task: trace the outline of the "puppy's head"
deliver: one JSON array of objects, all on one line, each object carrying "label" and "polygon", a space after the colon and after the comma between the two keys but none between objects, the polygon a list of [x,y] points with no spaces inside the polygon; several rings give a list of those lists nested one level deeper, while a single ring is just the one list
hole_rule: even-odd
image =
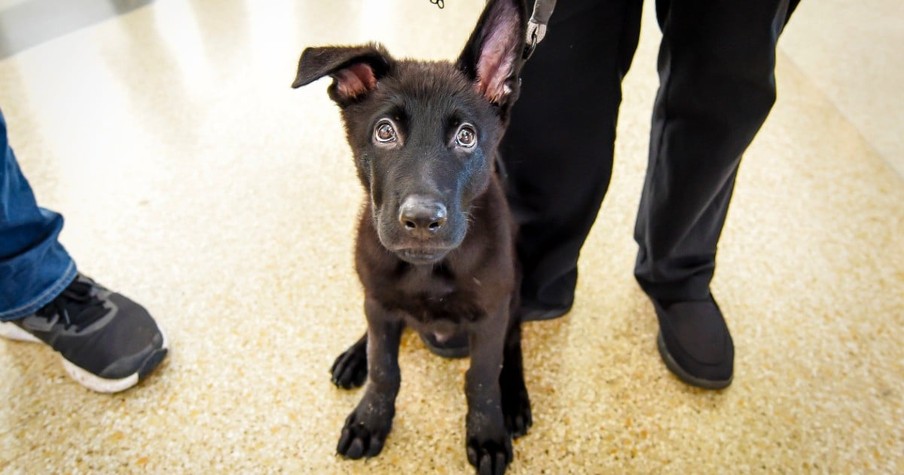
[{"label": "puppy's head", "polygon": [[505,127],[509,111],[517,96],[526,20],[525,8],[521,0],[490,0],[457,62],[423,62],[393,59],[380,45],[310,48],[303,52],[293,87],[301,87],[327,75],[334,79],[327,92],[341,109],[348,140],[354,154],[359,177],[369,193],[374,225],[383,246],[404,260],[414,264],[436,263],[462,243],[468,229],[468,218],[473,201],[486,190],[493,172],[495,153]]}]

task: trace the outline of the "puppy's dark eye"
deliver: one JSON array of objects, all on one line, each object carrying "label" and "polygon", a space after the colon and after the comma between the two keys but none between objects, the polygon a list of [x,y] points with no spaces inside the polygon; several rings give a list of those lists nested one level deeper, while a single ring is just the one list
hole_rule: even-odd
[{"label": "puppy's dark eye", "polygon": [[374,140],[379,143],[384,144],[393,143],[397,141],[397,134],[392,122],[387,119],[383,119],[377,123],[374,129]]},{"label": "puppy's dark eye", "polygon": [[476,130],[469,124],[465,123],[460,126],[456,134],[455,144],[461,147],[470,149],[474,147],[477,142]]}]

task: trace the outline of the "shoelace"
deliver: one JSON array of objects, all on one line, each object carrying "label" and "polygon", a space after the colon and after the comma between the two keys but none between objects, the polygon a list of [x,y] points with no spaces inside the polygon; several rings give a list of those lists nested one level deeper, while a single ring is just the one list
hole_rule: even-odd
[{"label": "shoelace", "polygon": [[38,311],[37,315],[51,320],[55,315],[59,315],[66,329],[74,326],[78,330],[82,329],[104,316],[107,312],[102,301],[92,294],[93,284],[77,278],[55,299]]}]

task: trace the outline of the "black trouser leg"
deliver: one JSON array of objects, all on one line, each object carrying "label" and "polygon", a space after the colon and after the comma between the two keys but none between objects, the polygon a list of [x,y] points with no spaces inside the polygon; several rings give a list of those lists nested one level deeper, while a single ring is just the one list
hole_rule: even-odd
[{"label": "black trouser leg", "polygon": [[635,229],[635,238],[639,245],[635,274],[642,288],[653,298],[664,300],[702,300],[707,298],[715,266],[716,247],[726,216],[741,156],[765,120],[774,102],[776,94],[774,76],[776,41],[792,9],[788,0],[712,0],[660,0],[656,6],[663,35],[659,57],[660,86],[654,108],[648,167]]},{"label": "black trouser leg", "polygon": [[523,70],[521,96],[513,109],[510,126],[501,148],[506,171],[508,199],[520,227],[517,246],[523,272],[522,301],[525,308],[568,309],[573,302],[579,252],[596,217],[610,180],[618,108],[621,100],[621,80],[628,70],[637,44],[642,0],[585,1],[559,1],[549,27],[549,32]]}]

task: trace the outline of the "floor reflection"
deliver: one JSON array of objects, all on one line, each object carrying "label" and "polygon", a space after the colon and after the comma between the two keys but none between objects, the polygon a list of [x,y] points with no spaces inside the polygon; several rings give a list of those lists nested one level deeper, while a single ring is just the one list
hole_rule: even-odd
[{"label": "floor reflection", "polygon": [[154,0],[27,0],[22,2],[13,3],[5,9],[0,2],[0,59],[6,58],[31,47],[116,16],[121,15],[150,4]]}]

